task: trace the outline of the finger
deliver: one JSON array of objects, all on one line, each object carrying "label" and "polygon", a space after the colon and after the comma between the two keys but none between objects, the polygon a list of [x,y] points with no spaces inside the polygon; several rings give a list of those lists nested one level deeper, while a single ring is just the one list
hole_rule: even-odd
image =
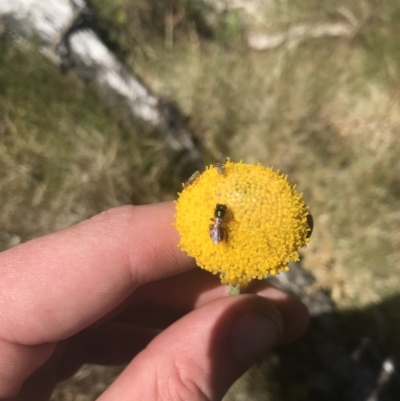
[{"label": "finger", "polygon": [[[149,327],[165,328],[192,310],[228,294],[228,287],[221,284],[218,277],[200,269],[194,269],[187,272],[165,279],[153,282],[138,288],[130,298],[129,305],[117,319],[134,324]],[[285,343],[292,341],[301,335],[308,326],[309,318],[306,306],[297,298],[269,285],[266,280],[254,282],[244,289],[244,293],[253,293],[273,302],[280,312],[282,316],[284,324],[288,329],[287,334],[281,341]]]},{"label": "finger", "polygon": [[99,399],[99,401],[118,401],[123,399],[160,400],[220,400],[231,384],[253,364],[256,360],[277,343],[283,329],[281,317],[274,305],[261,297],[250,295],[239,295],[215,300],[195,310],[175,323],[155,338],[143,352],[139,354],[121,375]]},{"label": "finger", "polygon": [[[218,285],[213,288],[209,286],[209,278],[213,279],[212,275],[193,274],[195,271],[182,274],[191,278],[186,284],[190,284],[192,278],[196,278],[196,282],[205,292],[209,292],[208,296],[201,297],[200,301],[188,304],[193,299],[184,297],[177,297],[173,303],[169,303],[168,291],[164,296],[160,295],[166,285],[156,286],[158,285],[145,286],[139,297],[144,303],[135,304],[115,320],[109,321],[98,327],[92,327],[76,335],[68,340],[68,344],[63,357],[59,362],[61,369],[57,372],[62,379],[69,376],[85,363],[92,363],[105,365],[110,364],[114,365],[127,363],[149,343],[163,329],[169,326],[194,308],[198,308],[207,303],[224,296],[227,290],[224,286]],[[256,294],[274,303],[281,315],[285,331],[280,343],[291,342],[305,331],[309,320],[307,310],[300,300],[264,283],[260,282],[252,286]],[[185,284],[181,277],[176,277],[161,281],[168,281],[173,289],[177,283]],[[193,284],[193,292],[197,291]],[[202,277],[202,282],[198,282]]]},{"label": "finger", "polygon": [[69,339],[63,350],[62,356],[57,362],[57,378],[59,381],[67,378],[79,369],[83,364],[118,365],[125,364],[129,362],[153,340],[161,331],[153,328],[146,328],[134,326],[126,323],[113,321],[107,323],[99,328],[89,329]]},{"label": "finger", "polygon": [[[0,310],[1,316],[0,335],[7,347],[1,352],[0,376],[0,398],[6,398],[8,394],[17,392],[23,379],[35,370],[45,359],[35,346],[31,348],[25,346],[55,342],[68,337],[88,326],[113,309],[133,291],[138,285],[184,271],[193,267],[193,262],[177,249],[178,236],[172,225],[174,210],[172,202],[151,206],[114,208],[74,227],[29,242],[0,254]],[[8,380],[8,366],[18,360],[17,368],[12,375],[13,380]]]},{"label": "finger", "polygon": [[12,342],[24,344],[35,344],[57,341],[70,336],[88,326],[113,309],[133,291],[137,286],[187,270],[194,266],[192,260],[177,249],[178,235],[172,224],[174,211],[173,202],[147,206],[128,206],[112,209],[73,227],[23,244],[0,254],[1,277],[0,286],[0,309],[2,317],[0,328],[0,337]]},{"label": "finger", "polygon": [[[117,318],[98,327],[92,327],[76,335],[69,340],[63,356],[59,363],[61,369],[57,372],[62,379],[68,377],[84,363],[92,363],[105,365],[110,364],[115,365],[127,363],[149,343],[161,330],[169,326],[189,312],[185,309],[173,308],[162,304],[162,296],[157,304],[148,303],[136,305],[131,309]],[[256,294],[273,303],[280,312],[285,330],[280,343],[286,343],[292,341],[301,335],[307,327],[309,318],[306,307],[297,299],[275,288],[264,285]],[[225,292],[214,289],[215,294],[209,294],[209,301],[205,303],[201,302],[193,307],[197,308],[223,296]],[[186,299],[182,298],[182,304],[185,305]],[[167,298],[164,303],[169,303]]]},{"label": "finger", "polygon": [[249,285],[248,290],[266,298],[276,306],[282,317],[283,325],[285,329],[280,340],[280,344],[286,344],[295,340],[299,337],[304,334],[309,324],[310,318],[307,306],[297,297],[272,286],[264,287],[265,282],[255,281]]},{"label": "finger", "polygon": [[[115,365],[127,363],[149,343],[160,331],[184,316],[187,312],[180,311],[161,304],[147,304],[137,305],[128,312],[118,317],[118,320],[108,322],[99,327],[90,328],[78,334],[69,340],[63,356],[59,363],[61,370],[57,370],[59,377],[64,378],[69,376],[85,363],[92,363],[105,365],[110,364]],[[283,325],[285,329],[279,344],[290,342],[297,338],[305,331],[309,319],[306,307],[297,299],[271,286],[258,290],[258,295],[273,303],[281,314]],[[217,293],[212,301],[223,296]],[[201,307],[205,303],[199,303],[196,308]],[[186,299],[182,299],[183,304]]]}]

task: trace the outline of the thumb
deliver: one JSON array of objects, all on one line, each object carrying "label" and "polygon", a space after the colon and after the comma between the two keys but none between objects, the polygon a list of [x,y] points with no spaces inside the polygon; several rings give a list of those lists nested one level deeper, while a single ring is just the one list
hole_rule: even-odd
[{"label": "thumb", "polygon": [[121,375],[97,401],[145,400],[149,401],[158,400],[191,401],[221,400],[228,389],[253,363],[278,342],[282,334],[282,318],[275,306],[264,298],[254,295],[246,294],[217,299],[195,310],[182,318],[169,327],[157,337],[135,358]]}]

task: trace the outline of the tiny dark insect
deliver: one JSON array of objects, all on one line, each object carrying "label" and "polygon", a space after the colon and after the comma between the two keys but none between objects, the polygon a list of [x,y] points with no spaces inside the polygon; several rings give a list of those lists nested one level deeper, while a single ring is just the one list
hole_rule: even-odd
[{"label": "tiny dark insect", "polygon": [[310,212],[307,216],[307,223],[309,227],[309,230],[306,237],[309,238],[310,238],[313,230],[314,225],[313,218]]},{"label": "tiny dark insect", "polygon": [[224,174],[225,168],[226,162],[227,164],[228,159],[227,159],[223,162],[217,162],[212,164],[214,168],[215,167],[216,168],[218,173],[220,174]]},{"label": "tiny dark insect", "polygon": [[200,176],[200,172],[199,171],[195,171],[183,185],[183,188],[185,188],[189,186]]},{"label": "tiny dark insect", "polygon": [[227,205],[221,204],[217,204],[214,213],[214,218],[210,219],[214,222],[209,226],[210,230],[210,236],[214,244],[217,244],[224,240],[227,240],[227,232],[224,223],[225,218],[226,220],[227,209]]}]

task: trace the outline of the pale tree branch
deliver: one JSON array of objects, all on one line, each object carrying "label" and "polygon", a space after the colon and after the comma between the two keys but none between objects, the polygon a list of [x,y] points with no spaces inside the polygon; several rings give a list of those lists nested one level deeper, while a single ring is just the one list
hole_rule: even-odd
[{"label": "pale tree branch", "polygon": [[91,16],[84,0],[0,0],[0,24],[14,36],[28,44],[33,40],[39,43],[42,53],[65,69],[73,69],[83,79],[93,85],[104,101],[128,112],[132,120],[143,123],[155,130],[163,140],[166,146],[176,152],[180,153],[186,161],[195,165],[201,164],[201,155],[194,141],[194,137],[187,126],[187,118],[170,98],[156,95],[130,70],[109,50],[89,24]]}]

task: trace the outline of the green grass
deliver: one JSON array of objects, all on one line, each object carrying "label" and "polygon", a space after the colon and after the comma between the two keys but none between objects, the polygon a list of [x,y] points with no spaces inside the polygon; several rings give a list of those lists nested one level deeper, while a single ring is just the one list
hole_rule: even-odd
[{"label": "green grass", "polygon": [[[399,211],[400,197],[400,98],[400,49],[398,45],[400,7],[397,0],[368,1],[292,0],[289,5],[260,11],[259,16],[267,23],[254,22],[256,27],[270,33],[285,29],[293,23],[347,21],[338,11],[340,6],[346,7],[363,23],[354,38],[322,38],[305,41],[292,50],[284,46],[265,52],[254,52],[246,46],[245,29],[238,11],[213,20],[199,2],[179,0],[167,4],[161,1],[91,0],[102,36],[123,60],[156,92],[173,97],[190,117],[193,130],[204,143],[208,160],[229,156],[233,159],[272,165],[287,174],[303,193],[313,213],[316,225],[311,243],[303,254],[304,265],[316,275],[318,287],[328,288],[340,307],[360,307],[398,293],[400,257]],[[19,242],[68,226],[110,207],[121,204],[152,202],[173,198],[181,179],[165,180],[165,171],[171,172],[171,164],[162,142],[150,133],[128,125],[122,118],[103,106],[95,94],[72,74],[64,76],[33,48],[22,50],[5,38],[0,39],[0,203],[0,248],[4,249]],[[166,24],[172,14],[176,17],[174,26]]]},{"label": "green grass", "polygon": [[[84,86],[73,76],[64,76],[34,49],[22,51],[3,38],[0,42],[0,93],[0,189],[0,224],[3,229],[0,238],[0,247],[4,249],[13,244],[68,226],[103,210],[120,204],[153,202],[172,197],[172,190],[162,190],[159,182],[168,159],[161,143],[154,140],[149,132],[129,127],[103,106],[90,88]],[[170,183],[170,188],[176,188],[176,183]],[[166,160],[156,165],[155,160]]]}]

